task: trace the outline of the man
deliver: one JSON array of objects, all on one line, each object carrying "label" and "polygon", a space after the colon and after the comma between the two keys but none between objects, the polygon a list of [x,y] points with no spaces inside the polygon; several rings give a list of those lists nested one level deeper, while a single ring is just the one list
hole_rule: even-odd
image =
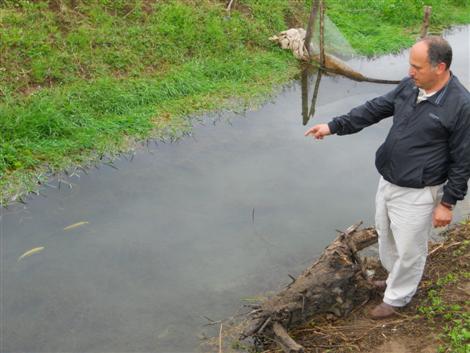
[{"label": "man", "polygon": [[381,176],[376,197],[376,227],[379,237],[379,254],[382,264],[389,273],[386,281],[374,281],[375,286],[385,289],[383,301],[370,312],[372,319],[381,319],[395,314],[395,308],[407,305],[415,293],[422,276],[427,255],[427,241],[432,226],[437,227],[448,225],[452,219],[452,210],[457,201],[464,198],[470,173],[470,94],[449,69],[452,61],[452,49],[443,37],[431,36],[419,41],[411,48],[409,60],[409,75],[392,91],[351,110],[348,114],[336,117],[327,124],[318,124],[306,131],[305,135],[320,139],[331,134],[344,135],[354,133],[393,115],[393,123],[385,141],[376,152],[376,166]]}]

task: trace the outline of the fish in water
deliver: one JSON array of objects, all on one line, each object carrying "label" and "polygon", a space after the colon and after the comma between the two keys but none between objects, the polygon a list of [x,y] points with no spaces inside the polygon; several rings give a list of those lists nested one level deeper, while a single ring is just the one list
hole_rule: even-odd
[{"label": "fish in water", "polygon": [[65,231],[73,229],[81,226],[87,224],[89,224],[89,222],[85,221],[81,221],[83,222],[79,222],[68,226],[63,229]]},{"label": "fish in water", "polygon": [[19,257],[17,261],[19,261],[18,262],[26,257],[27,257],[40,252],[44,250],[44,247],[36,247],[26,252]]}]

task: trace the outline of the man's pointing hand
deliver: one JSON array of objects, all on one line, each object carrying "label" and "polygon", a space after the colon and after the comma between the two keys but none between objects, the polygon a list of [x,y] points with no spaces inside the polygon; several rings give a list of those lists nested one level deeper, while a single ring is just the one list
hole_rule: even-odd
[{"label": "man's pointing hand", "polygon": [[326,136],[331,134],[328,124],[317,124],[305,132],[304,136],[308,136],[310,135],[316,139],[322,139]]}]

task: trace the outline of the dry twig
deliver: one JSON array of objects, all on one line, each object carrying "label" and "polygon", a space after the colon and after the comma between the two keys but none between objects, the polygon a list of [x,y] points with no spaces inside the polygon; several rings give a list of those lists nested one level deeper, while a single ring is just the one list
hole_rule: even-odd
[{"label": "dry twig", "polygon": [[227,12],[230,12],[232,4],[233,4],[234,0],[230,0],[226,9]]},{"label": "dry twig", "polygon": [[442,243],[436,247],[431,251],[428,254],[428,256],[430,256],[440,249],[444,246],[444,243]]},{"label": "dry twig", "polygon": [[223,325],[221,322],[220,326],[219,335],[219,353],[222,353],[222,335]]}]

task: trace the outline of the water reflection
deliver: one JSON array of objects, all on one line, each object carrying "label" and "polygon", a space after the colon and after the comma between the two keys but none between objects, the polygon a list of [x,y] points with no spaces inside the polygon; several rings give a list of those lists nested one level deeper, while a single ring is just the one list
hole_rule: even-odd
[{"label": "water reflection", "polygon": [[308,97],[309,75],[307,71],[308,70],[304,68],[301,72],[301,95],[302,111],[303,125],[307,125],[309,118],[309,114]]},{"label": "water reflection", "polygon": [[323,73],[324,75],[324,70],[320,69],[317,69],[315,77],[315,83],[313,93],[310,104],[310,109],[309,106],[309,91],[310,79],[312,76],[312,71],[313,71],[311,66],[307,66],[302,68],[301,75],[301,87],[302,109],[302,120],[304,127],[308,123],[310,118],[314,116],[317,99],[319,91],[320,84]]},{"label": "water reflection", "polygon": [[[306,126],[310,118],[315,115],[317,99],[319,92],[320,83],[323,75],[336,75],[343,76],[337,72],[339,71],[331,70],[326,71],[326,70],[309,65],[304,65],[301,70],[300,79],[301,87],[302,109],[302,117],[303,125]],[[388,80],[377,78],[359,79],[351,75],[345,75],[345,77],[358,82],[370,82],[378,84],[391,84],[396,85],[400,80]],[[311,79],[314,74],[315,78],[315,83],[309,109],[309,86],[311,86]],[[348,67],[346,63],[344,67]]]}]

